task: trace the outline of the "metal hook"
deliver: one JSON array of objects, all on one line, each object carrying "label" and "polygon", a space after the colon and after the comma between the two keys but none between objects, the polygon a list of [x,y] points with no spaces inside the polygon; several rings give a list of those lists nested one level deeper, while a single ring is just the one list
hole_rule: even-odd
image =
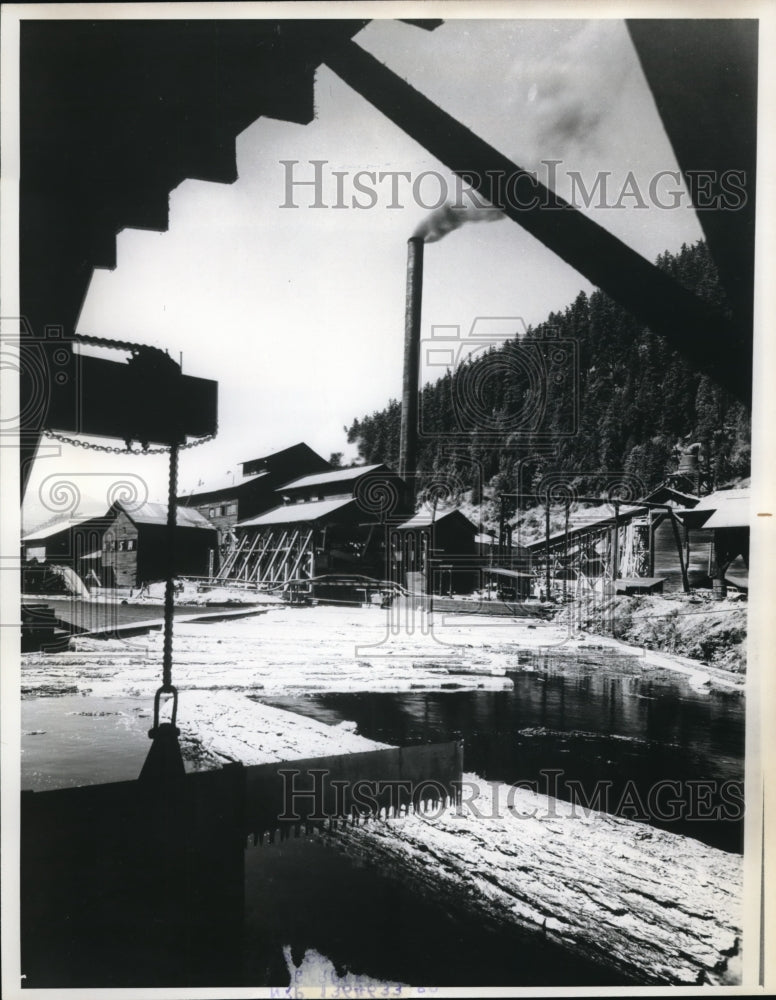
[{"label": "metal hook", "polygon": [[[159,725],[160,698],[163,693],[173,695],[173,702],[170,723],[174,728],[176,723],[178,702],[178,692],[176,687],[172,685],[166,686],[162,685],[155,693],[154,702],[154,720],[152,729],[149,730],[149,737],[152,739],[156,736]],[[176,727],[176,735],[180,734]]]}]

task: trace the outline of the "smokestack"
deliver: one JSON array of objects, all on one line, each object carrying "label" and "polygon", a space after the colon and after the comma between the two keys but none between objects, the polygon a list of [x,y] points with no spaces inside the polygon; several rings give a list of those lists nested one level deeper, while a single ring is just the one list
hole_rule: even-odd
[{"label": "smokestack", "polygon": [[414,235],[408,241],[405,318],[405,338],[399,462],[399,474],[407,483],[407,503],[414,509],[416,463],[417,455],[419,367],[424,248],[424,237]]}]

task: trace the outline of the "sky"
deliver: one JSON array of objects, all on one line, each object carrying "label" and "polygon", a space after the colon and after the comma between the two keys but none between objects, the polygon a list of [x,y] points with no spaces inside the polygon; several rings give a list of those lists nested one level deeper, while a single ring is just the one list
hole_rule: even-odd
[{"label": "sky", "polygon": [[[117,268],[94,272],[77,331],[159,345],[183,360],[183,371],[219,382],[219,438],[181,456],[180,493],[239,471],[239,463],[304,440],[322,455],[344,451],[346,462],[358,457],[343,428],[401,395],[406,242],[444,190],[455,193],[455,179],[443,166],[323,66],[315,79],[316,120],[304,126],[263,118],[252,124],[237,139],[238,180],[229,185],[187,180],[170,193],[170,229],[164,233],[124,229],[117,237]],[[657,173],[678,168],[622,21],[455,21],[428,32],[398,22],[372,21],[355,41],[516,163],[549,182],[547,161],[559,161],[551,187],[568,199],[572,193],[570,171],[577,171],[589,190],[598,171],[610,171],[609,191],[620,192],[630,171],[642,192]],[[482,224],[466,225],[425,249],[422,337],[443,325],[464,340],[476,317],[502,317],[501,328],[517,331],[568,305],[590,283],[514,223],[502,217]],[[166,459],[117,456],[43,444],[25,501],[25,530],[60,515],[90,514],[105,511],[108,487],[124,477],[151,500],[166,497]],[[586,212],[648,259],[702,237],[691,207],[666,209],[630,196],[617,207],[590,207]],[[403,180],[394,199],[389,182],[375,183],[376,205],[353,208],[356,171],[431,173],[417,188],[419,204]],[[312,187],[287,187],[288,179],[310,180],[315,160],[323,161],[324,207],[315,207]],[[342,172],[342,208],[338,209],[335,171]],[[75,485],[79,500],[59,487],[64,479]],[[443,372],[425,365],[423,382]]]}]

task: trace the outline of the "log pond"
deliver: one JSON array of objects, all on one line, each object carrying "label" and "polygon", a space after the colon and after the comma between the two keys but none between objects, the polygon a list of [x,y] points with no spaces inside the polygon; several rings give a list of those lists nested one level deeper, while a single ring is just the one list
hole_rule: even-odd
[{"label": "log pond", "polygon": [[[590,800],[596,788],[605,789],[597,807],[638,819],[627,807],[649,806],[649,791],[658,781],[678,781],[679,817],[669,820],[648,814],[643,820],[729,851],[740,851],[743,821],[732,805],[735,791],[720,795],[724,783],[743,788],[744,704],[742,697],[697,690],[682,675],[638,672],[629,658],[591,649],[564,662],[564,652],[521,654],[521,667],[510,674],[514,690],[309,693],[261,699],[272,705],[331,724],[350,723],[365,737],[399,745],[464,738],[465,769],[491,781],[535,783],[530,787],[566,798],[575,786]],[[246,851],[245,983],[283,987],[294,982],[282,949],[288,945],[297,964],[314,949],[359,981],[448,985],[612,985],[625,981],[619,973],[564,951],[556,945],[442,907],[395,871],[379,871],[334,841],[296,840]],[[22,787],[41,789],[136,777],[148,748],[149,704],[145,698],[66,694],[59,697],[35,697],[23,700]],[[717,818],[692,819],[689,789],[712,788],[696,796]]]},{"label": "log pond", "polygon": [[511,673],[513,691],[460,691],[393,693],[329,693],[266,699],[269,704],[334,724],[351,720],[361,735],[398,746],[460,738],[464,739],[464,769],[493,782],[527,782],[534,790],[583,804],[598,800],[597,808],[689,836],[726,851],[743,851],[744,701],[740,696],[696,691],[682,676],[644,677],[632,671],[633,658],[606,654],[606,670],[601,670],[601,650],[569,657],[557,650],[551,654],[522,654],[527,669]]}]

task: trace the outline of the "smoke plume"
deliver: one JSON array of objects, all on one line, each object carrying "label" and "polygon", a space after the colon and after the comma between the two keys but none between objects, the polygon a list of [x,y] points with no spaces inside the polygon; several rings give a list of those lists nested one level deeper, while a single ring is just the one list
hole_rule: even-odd
[{"label": "smoke plume", "polygon": [[[639,66],[623,21],[597,20],[585,23],[567,23],[560,35],[558,27],[553,27],[553,37],[559,35],[557,44],[536,33],[536,55],[517,59],[507,75],[505,91],[506,103],[499,106],[499,129],[515,163],[536,175],[562,196],[567,196],[565,170],[558,170],[555,187],[542,164],[548,159],[590,173],[589,187],[605,149],[616,149],[616,137],[622,128],[620,104]],[[461,205],[449,203],[435,210],[420,224],[413,235],[433,243],[466,223],[504,218],[500,210],[491,206],[481,208],[474,204]]]},{"label": "smoke plume", "polygon": [[435,210],[423,220],[413,233],[413,237],[420,237],[427,243],[436,242],[452,231],[470,222],[491,222],[506,218],[501,210],[493,206],[461,205],[446,203]]}]

